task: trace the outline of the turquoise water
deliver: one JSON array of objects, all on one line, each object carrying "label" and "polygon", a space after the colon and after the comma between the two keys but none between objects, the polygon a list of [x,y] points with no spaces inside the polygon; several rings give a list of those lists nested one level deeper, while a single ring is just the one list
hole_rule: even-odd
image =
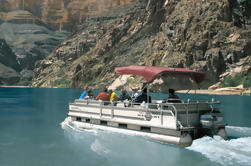
[{"label": "turquoise water", "polygon": [[[104,131],[92,132],[76,128],[67,128],[62,129],[60,123],[64,120],[67,115],[68,109],[68,103],[79,97],[81,90],[61,89],[18,88],[0,88],[0,166],[94,166],[107,165],[111,166],[144,165],[148,166],[157,165],[161,166],[200,165],[251,165],[251,123],[250,119],[251,115],[251,97],[234,95],[229,96],[207,95],[198,95],[204,100],[210,100],[213,98],[222,102],[221,108],[225,117],[225,121],[228,123],[227,130],[229,138],[226,142],[217,137],[213,138],[208,137],[204,137],[193,142],[192,146],[186,148],[182,148],[175,146],[161,143],[136,136],[107,132]],[[156,93],[151,96],[156,99],[161,99],[167,97],[166,93]],[[185,101],[189,98],[194,99],[195,95],[189,95],[179,94]]]}]

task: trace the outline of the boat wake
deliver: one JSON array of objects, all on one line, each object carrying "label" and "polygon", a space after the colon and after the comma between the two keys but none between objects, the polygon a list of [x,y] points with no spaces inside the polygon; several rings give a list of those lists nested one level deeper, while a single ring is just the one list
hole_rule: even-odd
[{"label": "boat wake", "polygon": [[244,166],[251,165],[251,128],[243,127],[226,126],[226,130],[228,135],[230,139],[224,141],[221,137],[217,136],[213,137],[215,138],[208,137],[204,137],[193,141],[193,144],[189,147],[187,147],[187,149],[199,152],[212,161],[219,163],[223,165],[240,165]]},{"label": "boat wake", "polygon": [[[115,131],[109,131],[97,130],[93,131],[79,128],[72,123],[66,120],[61,124],[66,136],[70,142],[72,147],[79,153],[84,154],[83,156],[89,155],[89,158],[93,158],[94,153],[100,157],[99,160],[103,160],[109,163],[103,165],[106,165],[147,165],[154,165],[153,161],[150,161],[150,163],[144,164],[150,154],[142,156],[142,147],[149,149],[153,149],[148,147],[151,145],[145,146],[145,141],[150,141],[140,137],[135,137],[132,133],[127,134],[127,133],[122,134]],[[150,151],[146,153],[153,153]],[[156,144],[153,141],[152,144]],[[127,161],[126,163],[123,161]],[[92,155],[89,154],[92,153]]]},{"label": "boat wake", "polygon": [[[228,140],[224,140],[217,136],[213,138],[209,137],[204,137],[193,141],[193,144],[185,149],[154,141],[140,137],[137,137],[132,134],[123,134],[111,131],[95,130],[88,130],[79,128],[72,123],[65,120],[61,125],[70,141],[75,142],[78,147],[82,149],[88,149],[93,152],[109,161],[109,165],[121,165],[120,161],[129,161],[132,163],[125,163],[125,165],[137,164],[138,165],[153,165],[161,161],[163,163],[177,164],[179,158],[184,158],[184,154],[188,159],[190,155],[196,156],[194,160],[206,160],[202,157],[203,156],[212,162],[212,164],[207,163],[207,165],[235,165],[244,166],[251,165],[251,128],[228,126],[226,128],[229,138]],[[165,157],[168,154],[174,157],[173,161]],[[200,152],[197,155],[193,152]],[[149,156],[153,156],[150,161]],[[203,163],[205,161],[199,161]]]},{"label": "boat wake", "polygon": [[64,129],[68,129],[68,128],[73,130],[77,132],[81,132],[85,131],[90,132],[97,134],[97,130],[85,129],[79,128],[79,127],[74,125],[74,122],[73,124],[68,116],[61,124],[62,128]]}]

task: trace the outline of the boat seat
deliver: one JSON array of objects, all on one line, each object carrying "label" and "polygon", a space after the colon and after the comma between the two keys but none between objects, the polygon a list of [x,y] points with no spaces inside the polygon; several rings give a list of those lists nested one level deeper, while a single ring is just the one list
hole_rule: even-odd
[{"label": "boat seat", "polygon": [[183,102],[179,99],[175,98],[171,98],[167,99],[167,102],[170,103],[181,103]]},{"label": "boat seat", "polygon": [[104,101],[103,104],[106,105],[110,105],[112,103],[109,101]]},{"label": "boat seat", "polygon": [[151,104],[147,107],[150,109],[158,109],[158,104]]}]

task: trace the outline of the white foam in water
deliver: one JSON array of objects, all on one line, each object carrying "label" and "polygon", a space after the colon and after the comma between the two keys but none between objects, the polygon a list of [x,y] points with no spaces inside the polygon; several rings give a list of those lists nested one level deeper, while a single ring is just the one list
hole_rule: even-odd
[{"label": "white foam in water", "polygon": [[[84,129],[80,128],[76,125],[75,125],[66,119],[65,120],[65,121],[61,123],[62,128],[66,131],[66,136],[70,138],[68,139],[73,142],[81,142],[81,146],[86,148],[89,144],[91,150],[101,156],[108,157],[112,156],[114,158],[125,158],[129,155],[126,152],[122,153],[120,149],[122,145],[123,147],[125,144],[127,148],[131,149],[127,146],[128,142],[131,142],[130,147],[133,146],[134,142],[137,142],[137,146],[139,142],[139,137],[133,137],[134,135],[133,133],[123,132],[123,134],[119,133],[116,129],[116,128],[110,130],[94,130],[97,132],[89,132],[89,130]],[[118,149],[119,150],[120,153],[118,153]]]},{"label": "white foam in water", "polygon": [[69,128],[75,131],[79,132],[88,131],[86,132],[91,132],[95,134],[97,134],[97,130],[93,130],[83,129],[78,127],[74,125],[75,124],[71,122],[69,117],[67,117],[61,124],[62,128],[65,129]]},{"label": "white foam in water", "polygon": [[[200,153],[209,159],[213,162],[216,162],[222,165],[245,166],[251,165],[251,128],[241,127],[227,126],[226,129],[228,135],[237,139],[223,140],[221,137],[217,136],[213,138],[209,137],[204,137],[193,141],[193,144],[189,147],[185,148]],[[146,140],[139,141],[138,137],[131,137],[127,135],[134,135],[131,133],[125,133],[127,136],[116,132],[99,130],[99,131],[92,132],[79,128],[73,124],[68,122],[66,120],[62,123],[62,127],[67,130],[68,128],[74,132],[73,134],[75,140],[81,139],[80,141],[82,145],[85,141],[85,146],[89,146],[92,151],[100,155],[105,157],[112,156],[113,158],[122,159],[127,158],[127,150],[123,153],[121,150],[118,154],[115,149],[121,148],[121,144],[129,146],[128,143],[132,144],[137,143],[134,145],[129,145],[134,147],[134,146],[144,147],[147,144],[144,144]],[[138,154],[137,148],[134,151],[131,157]],[[86,134],[81,134],[82,131]],[[89,134],[85,132],[88,131]],[[138,144],[142,144],[141,146]],[[153,145],[156,146],[156,144]]]},{"label": "white foam in water", "polygon": [[98,154],[103,156],[109,153],[112,153],[112,151],[107,148],[101,143],[100,142],[100,141],[96,139],[91,145],[91,149]]},{"label": "white foam in water", "polygon": [[231,131],[232,136],[237,137],[241,137],[239,138],[228,140],[224,140],[219,137],[220,136],[215,136],[214,138],[208,137],[204,137],[193,141],[193,144],[189,147],[187,147],[187,149],[199,152],[211,160],[215,162],[217,162],[223,165],[240,165],[244,166],[251,165],[251,130],[250,128],[242,127],[238,127],[228,126],[227,129],[226,127],[227,131]]}]

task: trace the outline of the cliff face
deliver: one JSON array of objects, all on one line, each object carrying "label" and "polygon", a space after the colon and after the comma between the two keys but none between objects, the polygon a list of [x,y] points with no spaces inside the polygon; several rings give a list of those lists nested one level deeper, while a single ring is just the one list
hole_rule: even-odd
[{"label": "cliff face", "polygon": [[[44,60],[40,61],[36,66],[33,77],[33,86],[56,87],[72,87],[76,88],[89,87],[100,88],[111,84],[117,76],[114,75],[114,68],[118,66],[135,65],[147,65],[177,67],[183,67],[205,72],[206,74],[206,79],[201,86],[205,88],[219,81],[220,76],[233,74],[229,70],[241,66],[237,64],[242,62],[251,55],[251,41],[250,14],[249,10],[251,6],[249,1],[223,0],[210,0],[206,1],[196,0],[150,0],[148,1],[135,1],[127,5],[120,7],[115,7],[93,19],[84,22],[78,32],[62,44],[49,56]],[[242,69],[237,71],[246,77],[250,71],[251,62],[249,60]]]},{"label": "cliff face", "polygon": [[18,63],[16,60],[16,56],[15,55],[5,41],[6,40],[0,39],[0,85],[14,84],[18,82],[20,78],[19,74],[18,73],[20,70]]},{"label": "cliff face", "polygon": [[[33,20],[39,19],[43,23],[49,27],[56,30],[66,30],[70,31],[75,30],[78,25],[84,22],[90,18],[100,14],[101,13],[107,11],[111,7],[113,7],[129,3],[132,0],[1,0],[0,2],[1,4],[0,11],[2,11],[2,16],[5,20],[8,16],[8,12],[19,10],[24,10],[28,11],[36,17],[29,18]],[[1,12],[0,15],[1,17]]]},{"label": "cliff face", "polygon": [[[85,79],[90,83],[95,80],[91,78],[94,76],[98,76],[102,70],[103,63],[109,62],[114,57],[116,57],[116,54],[106,56],[105,54],[113,49],[121,39],[122,37],[126,37],[127,32],[131,26],[131,24],[137,24],[136,20],[141,12],[143,13],[144,9],[141,5],[145,2],[137,2],[126,5],[122,5],[118,7],[113,8],[108,11],[103,13],[98,17],[90,19],[89,21],[82,24],[79,31],[66,41],[61,44],[47,59],[42,61],[38,62],[34,71],[34,86],[78,86],[76,85],[72,85],[73,81],[73,76],[75,77],[78,72],[82,73],[83,70],[87,70],[84,72],[90,72]],[[129,30],[133,32],[133,29]]]},{"label": "cliff face", "polygon": [[58,44],[59,44],[68,36],[69,32],[75,32],[78,26],[96,17],[104,12],[109,11],[109,8],[129,3],[131,0],[58,0],[0,0],[0,38],[4,39],[10,47],[16,56],[20,70],[20,82],[17,84],[26,85],[30,84],[34,65],[37,61],[43,59],[53,51]]},{"label": "cliff face", "polygon": [[[17,62],[20,74],[20,82],[17,84],[26,85],[30,83],[35,62],[38,60],[44,59],[47,55],[49,55],[60,42],[66,38],[67,33],[59,32],[55,32],[50,30],[43,26],[34,24],[22,23],[17,23],[3,22],[0,26],[0,38],[4,39],[12,51],[14,58],[10,59],[4,59],[10,63]],[[20,13],[20,12],[24,13],[22,10],[14,13]],[[16,70],[15,68],[12,69]]]}]

